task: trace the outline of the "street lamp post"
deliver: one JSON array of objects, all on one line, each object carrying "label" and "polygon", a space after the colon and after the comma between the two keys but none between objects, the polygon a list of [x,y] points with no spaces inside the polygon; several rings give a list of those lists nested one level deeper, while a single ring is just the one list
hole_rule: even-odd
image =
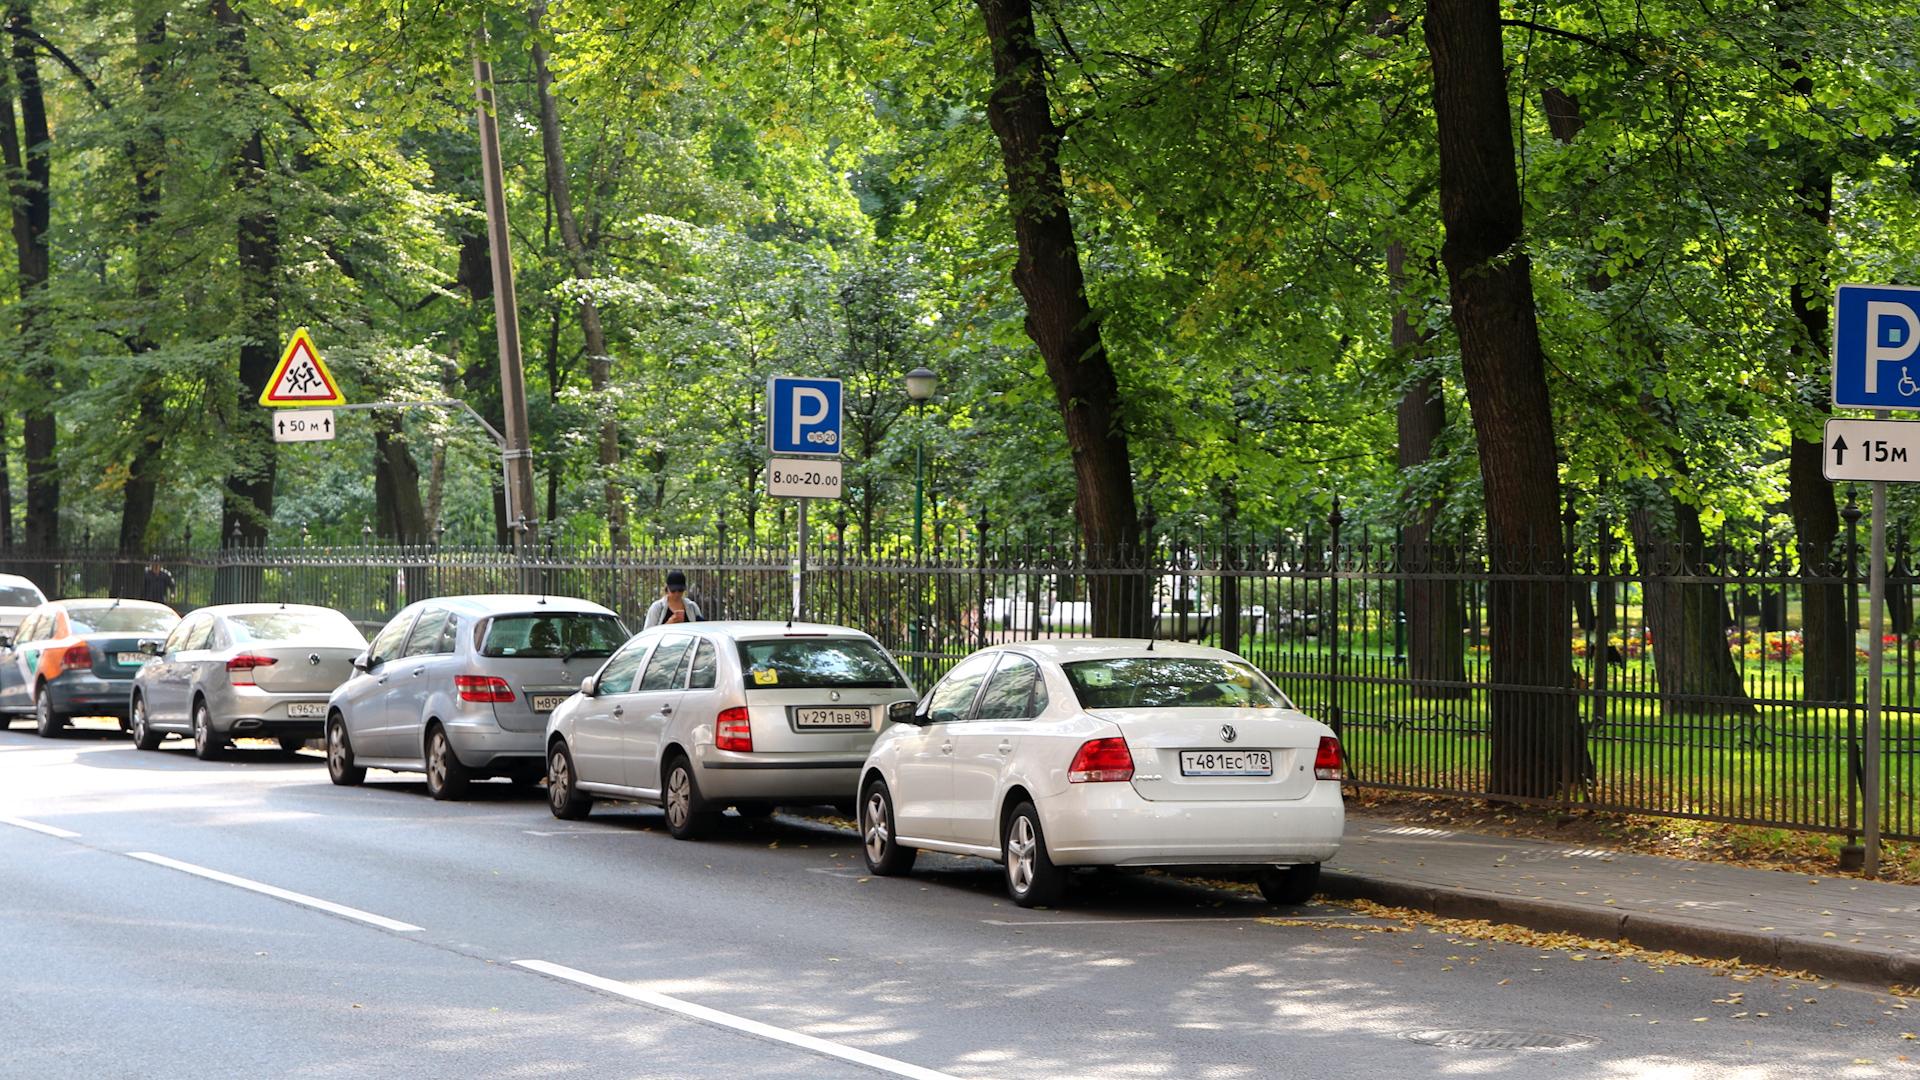
[{"label": "street lamp post", "polygon": [[[913,402],[916,414],[915,480],[913,551],[915,569],[921,567],[923,560],[924,506],[924,405],[934,395],[937,385],[937,373],[923,366],[908,372],[904,378],[906,393]],[[914,614],[910,635],[916,687],[923,683],[922,637],[924,620],[922,606],[924,590],[916,579]]]}]

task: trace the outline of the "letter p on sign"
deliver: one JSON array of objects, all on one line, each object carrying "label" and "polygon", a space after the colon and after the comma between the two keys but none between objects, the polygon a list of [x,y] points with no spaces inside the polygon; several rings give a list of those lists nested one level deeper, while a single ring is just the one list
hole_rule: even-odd
[{"label": "letter p on sign", "polygon": [[1883,409],[1920,409],[1920,363],[1920,288],[1886,285],[1848,285],[1838,287],[1833,315],[1834,355],[1833,405]]},{"label": "letter p on sign", "polygon": [[767,438],[769,452],[776,456],[839,457],[843,416],[843,388],[839,379],[775,376],[769,380]]}]

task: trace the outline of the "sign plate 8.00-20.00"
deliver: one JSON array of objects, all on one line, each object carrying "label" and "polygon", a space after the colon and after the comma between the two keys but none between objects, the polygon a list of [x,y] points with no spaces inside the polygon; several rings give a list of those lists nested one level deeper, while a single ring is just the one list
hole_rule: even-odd
[{"label": "sign plate 8.00-20.00", "polygon": [[767,474],[768,494],[778,497],[815,498],[839,498],[842,494],[842,462],[829,459],[792,459],[774,458],[769,461]]}]

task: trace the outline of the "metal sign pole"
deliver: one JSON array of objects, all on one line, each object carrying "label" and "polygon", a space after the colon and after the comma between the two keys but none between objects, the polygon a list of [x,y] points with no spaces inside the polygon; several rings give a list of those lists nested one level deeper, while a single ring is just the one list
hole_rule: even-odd
[{"label": "metal sign pole", "polygon": [[[1885,481],[1874,481],[1871,491],[1872,524],[1869,587],[1869,676],[1863,757],[1864,763],[1862,787],[1863,813],[1864,876],[1869,879],[1876,878],[1880,853],[1880,758],[1884,669],[1883,619],[1885,604],[1887,500]],[[1888,419],[1889,415],[1884,409],[1876,412],[1878,419]]]},{"label": "metal sign pole", "polygon": [[803,498],[798,499],[798,538],[797,569],[793,586],[793,619],[797,621],[804,618],[805,610],[805,591],[807,559],[808,525],[808,510],[811,499]]}]

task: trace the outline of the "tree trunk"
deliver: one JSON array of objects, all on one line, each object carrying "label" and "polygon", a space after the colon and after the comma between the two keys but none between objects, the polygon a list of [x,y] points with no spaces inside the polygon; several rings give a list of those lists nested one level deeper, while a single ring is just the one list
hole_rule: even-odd
[{"label": "tree trunk", "polygon": [[[153,226],[159,216],[159,174],[164,164],[163,111],[154,94],[161,71],[159,52],[166,38],[165,16],[159,15],[149,24],[141,39],[142,61],[139,72],[145,126],[127,141],[129,164],[135,187],[133,238],[136,265],[134,287],[138,327],[131,337],[130,350],[138,356],[158,347],[150,325],[158,292],[155,276],[158,252],[151,250]],[[139,596],[159,480],[162,473],[166,423],[164,389],[158,376],[147,375],[137,389],[132,432],[135,443],[128,456],[127,478],[123,491],[113,590],[115,596]]]},{"label": "tree trunk", "polygon": [[[1656,494],[1656,505],[1643,505],[1632,512],[1628,520],[1643,583],[1643,620],[1651,636],[1655,672],[1663,712],[1668,715],[1751,716],[1755,713],[1740,674],[1730,655],[1726,634],[1728,615],[1723,589],[1715,585],[1672,580],[1701,573],[1706,544],[1697,509],[1678,501],[1663,489]],[[1674,518],[1671,527],[1664,520],[1663,510]]]},{"label": "tree trunk", "polygon": [[[1422,502],[1401,533],[1400,569],[1408,576],[1403,593],[1407,624],[1406,673],[1416,694],[1430,698],[1466,697],[1465,676],[1464,608],[1458,580],[1440,575],[1459,572],[1456,546],[1435,536],[1441,505],[1432,499]],[[1406,387],[1397,408],[1397,461],[1402,472],[1419,468],[1432,460],[1434,447],[1446,428],[1446,409],[1440,379],[1427,372]],[[1390,327],[1393,354],[1413,365],[1424,363],[1431,334],[1415,330],[1406,305],[1405,246],[1396,240],[1387,247],[1387,271],[1396,299]]]},{"label": "tree trunk", "polygon": [[1571,694],[1569,599],[1558,529],[1559,495],[1554,430],[1530,277],[1530,261],[1522,246],[1522,217],[1497,0],[1431,0],[1424,23],[1432,63],[1440,171],[1440,199],[1446,238],[1442,250],[1482,471],[1490,567],[1496,573],[1528,576],[1490,581],[1491,661],[1489,793],[1532,798],[1559,798],[1591,778],[1591,768]]},{"label": "tree trunk", "polygon": [[[576,281],[587,281],[593,277],[593,255],[576,220],[565,161],[560,114],[553,93],[547,53],[538,38],[539,25],[547,6],[544,0],[534,5],[532,21],[536,33],[532,53],[535,68],[546,179],[563,242]],[[620,459],[619,426],[610,409],[601,420],[597,448],[598,473],[602,481],[611,545],[624,548],[630,544],[629,511],[617,476]],[[606,391],[610,385],[612,365],[597,303],[583,293],[577,306],[589,367],[589,377],[596,408],[607,408]]]},{"label": "tree trunk", "polygon": [[[1803,693],[1807,701],[1842,703],[1855,701],[1856,679],[1854,636],[1847,608],[1845,587],[1840,581],[1818,582],[1809,579],[1825,576],[1841,577],[1845,567],[1836,560],[1835,543],[1841,530],[1833,485],[1823,474],[1823,442],[1795,437],[1788,448],[1789,511],[1795,526],[1802,583]],[[1814,291],[1796,281],[1790,288],[1790,306],[1803,333],[1797,346],[1804,372],[1819,372],[1830,362],[1829,311],[1824,301],[1815,297]],[[1829,223],[1832,197],[1832,174],[1809,179],[1801,190],[1808,212],[1824,227]],[[1824,399],[1814,406],[1818,415],[1828,412]]]},{"label": "tree trunk", "polygon": [[0,410],[0,552],[12,551],[13,545],[13,498],[9,465],[10,441],[8,414]]},{"label": "tree trunk", "polygon": [[[1091,558],[1119,567],[1138,557],[1141,539],[1127,436],[1122,424],[1119,386],[1102,338],[1098,317],[1089,304],[1059,163],[1061,132],[1053,120],[1030,0],[975,0],[983,16],[994,65],[994,82],[987,101],[987,116],[1001,148],[1017,251],[1012,277],[1027,306],[1026,329],[1042,357],[1056,396],[1074,466],[1081,535]],[[1099,576],[1092,591],[1092,630],[1097,635],[1137,634],[1151,617],[1145,577],[1124,573]]]},{"label": "tree trunk", "polygon": [[31,391],[23,418],[23,454],[26,472],[25,546],[30,550],[53,551],[59,544],[60,476],[57,458],[57,427],[52,405],[55,377],[41,328],[42,308],[50,275],[51,147],[46,108],[33,45],[23,31],[31,31],[32,17],[29,3],[9,2],[6,15],[13,32],[11,50],[13,85],[19,102],[20,128],[16,134],[11,98],[7,102],[1,139],[9,179],[13,235],[18,258],[17,286],[20,299],[20,349],[25,359],[21,372]]}]

